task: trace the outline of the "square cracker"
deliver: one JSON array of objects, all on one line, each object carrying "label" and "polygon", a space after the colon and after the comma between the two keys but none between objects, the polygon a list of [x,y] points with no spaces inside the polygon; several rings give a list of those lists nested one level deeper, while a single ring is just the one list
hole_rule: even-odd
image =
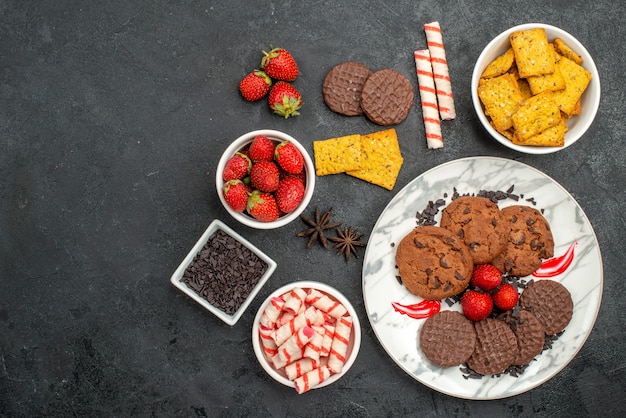
[{"label": "square cracker", "polygon": [[313,141],[314,156],[317,176],[342,173],[351,170],[355,170],[361,168],[361,142],[359,133],[342,137],[332,138],[325,140]]},{"label": "square cracker", "polygon": [[515,131],[515,135],[521,142],[529,138],[538,134],[543,131],[556,125],[561,121],[561,113],[559,107],[556,102],[552,100],[551,93],[542,93],[525,100],[516,113],[511,117]]},{"label": "square cracker", "polygon": [[561,119],[561,122],[554,126],[543,131],[538,134],[523,140],[514,135],[511,139],[512,142],[517,145],[530,146],[547,146],[560,147],[564,146],[565,133],[567,129],[566,119]]},{"label": "square cracker", "polygon": [[565,89],[550,93],[553,99],[558,105],[561,111],[569,117],[577,111],[577,104],[592,78],[591,73],[582,67],[566,57],[561,57],[558,63],[559,69],[565,80]]},{"label": "square cracker", "polygon": [[501,55],[494,60],[486,67],[481,76],[481,78],[490,78],[498,76],[503,74],[509,71],[513,65],[515,58],[514,53],[512,48],[509,48],[506,52]]},{"label": "square cracker", "polygon": [[523,99],[515,76],[510,73],[507,73],[500,76],[484,80],[482,80],[478,88],[478,95],[485,108],[485,115],[489,117],[498,131],[505,131],[513,126],[511,117],[517,110],[523,101]]},{"label": "square cracker", "polygon": [[393,128],[361,136],[361,141],[362,157],[361,161],[362,167],[358,170],[347,171],[347,174],[377,185],[389,190],[394,188],[403,160],[397,138],[396,132]]},{"label": "square cracker", "polygon": [[582,64],[583,58],[568,46],[564,41],[559,38],[555,38],[553,42],[554,46],[556,50],[559,54],[568,58],[575,62],[577,64]]},{"label": "square cracker", "polygon": [[515,55],[515,61],[521,78],[526,78],[530,76],[535,76],[553,73],[555,65],[553,55],[553,50],[549,45],[545,29],[541,28],[536,28],[514,32],[510,36],[510,42]]},{"label": "square cracker", "polygon": [[554,50],[554,48],[551,44],[549,48],[553,50],[552,54],[556,65],[553,73],[535,76],[531,76],[526,78],[530,87],[532,95],[539,94],[543,92],[564,90],[565,86],[565,80],[560,70],[558,63],[560,56]]}]

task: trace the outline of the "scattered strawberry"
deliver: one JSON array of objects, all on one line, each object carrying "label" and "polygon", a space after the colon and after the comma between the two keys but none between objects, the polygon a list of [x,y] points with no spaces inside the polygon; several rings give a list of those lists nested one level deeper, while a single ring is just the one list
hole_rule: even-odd
[{"label": "scattered strawberry", "polygon": [[283,81],[277,81],[271,89],[269,95],[269,105],[275,114],[282,116],[286,118],[300,115],[298,110],[302,107],[302,98],[300,92],[295,87],[288,83]]},{"label": "scattered strawberry", "polygon": [[261,68],[272,78],[276,80],[289,81],[293,81],[299,76],[299,70],[296,62],[292,55],[288,51],[283,48],[275,48],[270,50],[270,52],[262,51],[264,55],[261,61]]},{"label": "scattered strawberry", "polygon": [[246,209],[248,197],[248,191],[246,185],[240,180],[228,180],[223,187],[223,195],[226,202],[235,212],[242,212]]},{"label": "scattered strawberry", "polygon": [[492,290],[499,286],[502,281],[502,274],[495,266],[488,264],[484,264],[475,266],[472,275],[470,284],[486,291]]},{"label": "scattered strawberry", "polygon": [[302,154],[294,144],[288,141],[284,141],[276,146],[274,158],[281,168],[289,173],[296,174],[302,171],[304,164],[304,158]]},{"label": "scattered strawberry", "polygon": [[473,290],[469,290],[461,297],[461,305],[465,316],[469,319],[476,322],[486,318],[490,315],[493,309],[493,300],[489,294]]},{"label": "scattered strawberry", "polygon": [[278,207],[274,196],[269,193],[266,193],[256,190],[249,196],[247,203],[247,212],[256,219],[262,222],[271,222],[277,219],[280,215]]},{"label": "scattered strawberry", "polygon": [[264,192],[273,192],[277,190],[279,182],[279,170],[275,163],[271,161],[260,161],[252,165],[250,173],[250,180],[253,187]]},{"label": "scattered strawberry", "polygon": [[262,99],[269,92],[272,82],[269,76],[263,71],[257,69],[246,75],[241,81],[239,85],[239,89],[243,97],[246,101],[253,102]]},{"label": "scattered strawberry", "polygon": [[249,156],[252,162],[265,161],[271,161],[274,159],[275,143],[267,137],[263,135],[256,135],[253,139],[250,145],[249,150]]},{"label": "scattered strawberry", "polygon": [[305,187],[302,181],[295,177],[286,177],[279,182],[279,185],[275,195],[278,207],[283,213],[288,213],[296,209],[303,199],[305,191]]},{"label": "scattered strawberry", "polygon": [[249,158],[243,153],[238,152],[226,162],[222,175],[223,180],[226,182],[230,180],[234,180],[241,179],[248,175],[250,171],[252,164]]},{"label": "scattered strawberry", "polygon": [[493,295],[493,299],[494,303],[499,309],[504,310],[511,310],[517,305],[519,296],[517,289],[512,285],[508,283],[504,283]]}]

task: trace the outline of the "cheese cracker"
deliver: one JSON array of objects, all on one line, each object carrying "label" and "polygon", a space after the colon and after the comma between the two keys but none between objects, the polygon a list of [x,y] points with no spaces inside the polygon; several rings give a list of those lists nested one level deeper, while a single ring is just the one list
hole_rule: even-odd
[{"label": "cheese cracker", "polygon": [[488,79],[482,81],[478,88],[478,95],[485,108],[485,115],[491,118],[494,125],[498,131],[505,131],[513,126],[511,116],[517,111],[523,100],[517,81],[512,74],[507,73],[500,76]]},{"label": "cheese cracker", "polygon": [[360,135],[354,134],[325,140],[313,141],[314,156],[317,176],[342,173],[351,170],[358,170],[361,166],[361,144]]},{"label": "cheese cracker", "polygon": [[513,32],[510,36],[510,42],[515,55],[515,61],[521,78],[553,73],[555,64],[554,65],[553,51],[549,45],[545,29],[541,28],[537,28]]},{"label": "cheese cracker", "polygon": [[565,79],[565,89],[551,93],[553,99],[558,105],[562,112],[569,116],[576,112],[577,108],[577,104],[592,78],[591,73],[575,62],[565,57],[561,57],[558,63],[560,71]]},{"label": "cheese cracker", "polygon": [[347,174],[377,185],[389,190],[393,189],[403,161],[399,146],[395,129],[389,129],[361,136],[361,142],[362,156],[360,169],[347,171]]},{"label": "cheese cracker", "polygon": [[550,93],[542,93],[525,100],[516,113],[511,117],[515,131],[515,136],[523,141],[539,133],[560,123],[561,119],[561,113],[558,106],[551,98]]}]

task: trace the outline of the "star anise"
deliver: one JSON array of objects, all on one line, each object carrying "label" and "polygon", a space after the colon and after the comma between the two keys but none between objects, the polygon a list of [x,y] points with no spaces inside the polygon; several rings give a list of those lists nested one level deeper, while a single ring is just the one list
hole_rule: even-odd
[{"label": "star anise", "polygon": [[332,208],[327,211],[321,216],[319,209],[316,206],[314,219],[313,219],[301,213],[300,218],[311,227],[297,234],[300,237],[309,237],[309,240],[306,246],[307,249],[311,248],[314,243],[317,239],[324,248],[328,248],[327,238],[325,235],[325,230],[333,229],[341,225],[341,222],[337,222],[331,223],[330,221],[332,214]]},{"label": "star anise", "polygon": [[347,263],[349,261],[351,254],[354,254],[355,258],[358,258],[358,252],[357,247],[366,247],[365,243],[358,241],[364,235],[351,227],[345,227],[342,229],[336,228],[337,237],[329,237],[328,239],[337,243],[333,248],[337,250],[337,254],[339,255],[343,254]]}]

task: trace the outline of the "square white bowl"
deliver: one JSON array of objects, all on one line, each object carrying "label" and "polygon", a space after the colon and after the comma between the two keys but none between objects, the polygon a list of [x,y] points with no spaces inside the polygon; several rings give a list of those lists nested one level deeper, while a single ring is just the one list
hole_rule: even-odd
[{"label": "square white bowl", "polygon": [[[206,309],[231,326],[235,325],[245,311],[272,274],[278,265],[274,261],[255,246],[218,219],[215,219],[209,226],[173,274],[170,281],[176,287]],[[187,268],[193,261],[195,257],[202,249],[209,239],[217,230],[221,230],[242,244],[249,249],[267,264],[268,268],[237,311],[233,315],[228,314],[210,303],[183,282],[182,278]]]}]

